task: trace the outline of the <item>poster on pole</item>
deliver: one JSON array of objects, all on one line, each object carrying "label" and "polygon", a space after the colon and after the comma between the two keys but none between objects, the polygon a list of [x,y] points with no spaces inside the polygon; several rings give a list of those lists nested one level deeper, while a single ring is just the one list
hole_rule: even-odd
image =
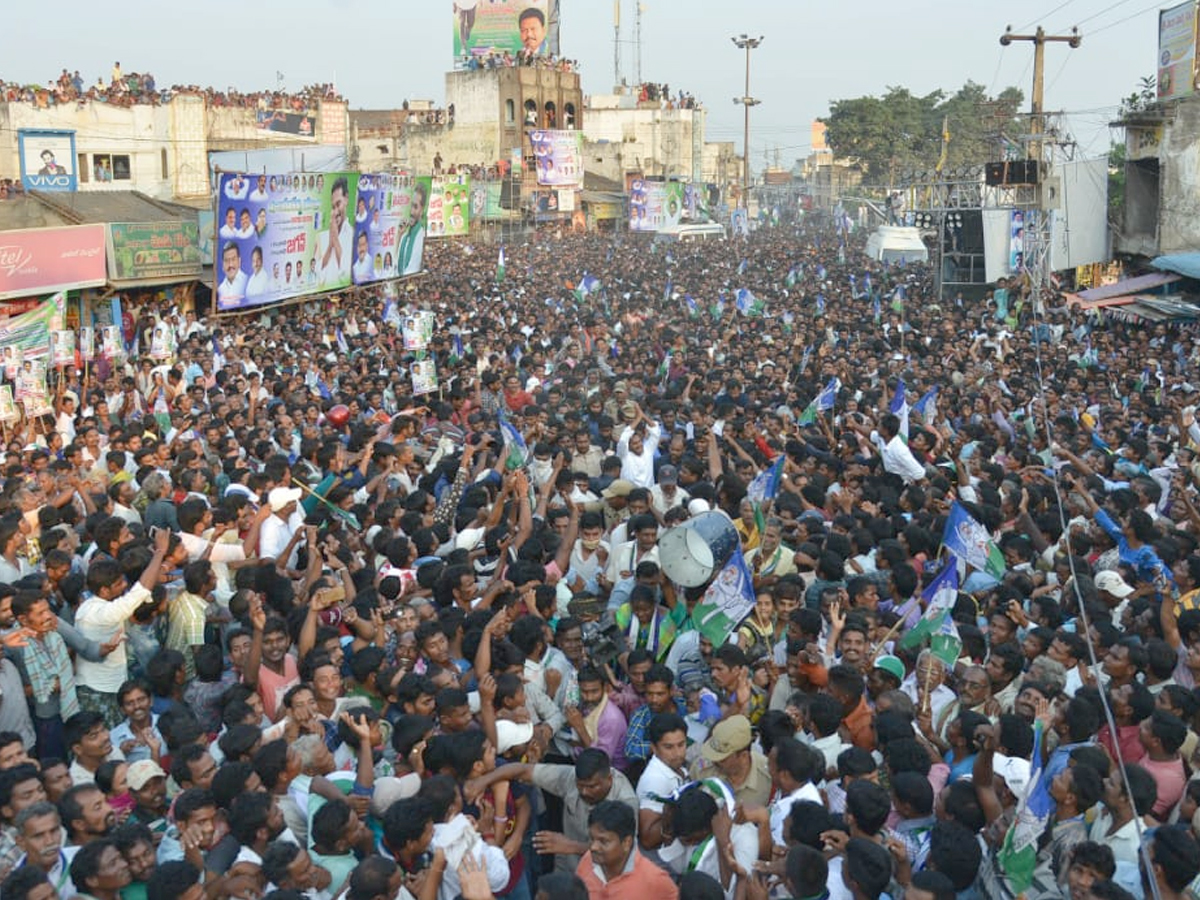
[{"label": "poster on pole", "polygon": [[95,331],[94,327],[88,326],[82,326],[79,332],[79,347],[81,355],[84,360],[91,360],[95,358]]},{"label": "poster on pole", "polygon": [[1010,220],[1009,253],[1009,274],[1019,274],[1024,266],[1024,210],[1012,210]]},{"label": "poster on pole", "polygon": [[120,359],[124,354],[124,348],[120,325],[106,325],[101,328],[102,355],[111,360]]},{"label": "poster on pole", "polygon": [[12,386],[8,384],[0,385],[0,422],[9,423],[17,420],[19,416],[14,397]]},{"label": "poster on pole", "polygon": [[65,320],[66,295],[60,292],[31,310],[6,320],[0,326],[0,346],[5,348],[5,362],[7,367],[10,358],[8,352],[9,348],[20,352],[22,360],[43,359],[49,354],[51,333],[63,329]]},{"label": "poster on pole", "polygon": [[437,390],[438,384],[436,362],[432,359],[416,360],[412,365],[412,393],[418,396],[432,393]]}]

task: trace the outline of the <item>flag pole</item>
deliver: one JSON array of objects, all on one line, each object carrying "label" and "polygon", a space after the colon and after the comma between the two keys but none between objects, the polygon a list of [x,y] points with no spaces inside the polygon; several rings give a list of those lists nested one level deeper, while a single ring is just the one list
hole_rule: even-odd
[{"label": "flag pole", "polygon": [[896,636],[900,627],[905,621],[904,617],[900,617],[884,635],[873,650],[871,656],[872,663],[884,648],[887,642]]}]

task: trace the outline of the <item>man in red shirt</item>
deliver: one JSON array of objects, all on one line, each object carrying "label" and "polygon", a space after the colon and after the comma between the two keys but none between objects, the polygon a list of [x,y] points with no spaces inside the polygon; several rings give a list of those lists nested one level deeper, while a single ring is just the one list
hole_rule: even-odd
[{"label": "man in red shirt", "polygon": [[505,403],[510,412],[519,412],[526,407],[535,403],[534,397],[528,392],[522,389],[520,378],[516,375],[510,375],[505,379],[504,396]]}]

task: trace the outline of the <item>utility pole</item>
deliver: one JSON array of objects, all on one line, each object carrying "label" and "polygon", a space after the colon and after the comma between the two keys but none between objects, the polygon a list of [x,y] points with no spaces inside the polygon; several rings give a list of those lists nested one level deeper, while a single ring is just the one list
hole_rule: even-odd
[{"label": "utility pole", "polygon": [[[1082,37],[1074,27],[1069,35],[1047,35],[1040,25],[1033,35],[1012,34],[1011,25],[999,39],[1001,46],[1008,46],[1015,41],[1031,42],[1034,46],[1033,82],[1031,103],[1032,117],[1030,133],[1036,137],[1044,132],[1043,116],[1044,112],[1044,51],[1046,43],[1066,43],[1073,50],[1081,45]],[[1042,159],[1042,143],[1035,138],[1030,144],[1029,151],[1031,157],[1040,163]]]},{"label": "utility pole", "polygon": [[620,59],[620,22],[621,0],[614,0],[614,90],[616,90],[621,86]]},{"label": "utility pole", "polygon": [[745,76],[745,87],[743,97],[734,99],[734,103],[743,105],[744,109],[743,185],[742,190],[742,207],[748,209],[748,204],[750,184],[750,146],[749,142],[750,128],[750,108],[762,102],[750,96],[750,57],[751,51],[757,48],[764,40],[763,35],[753,39],[744,33],[739,36],[731,38],[732,42],[740,49],[744,49],[746,53]]}]

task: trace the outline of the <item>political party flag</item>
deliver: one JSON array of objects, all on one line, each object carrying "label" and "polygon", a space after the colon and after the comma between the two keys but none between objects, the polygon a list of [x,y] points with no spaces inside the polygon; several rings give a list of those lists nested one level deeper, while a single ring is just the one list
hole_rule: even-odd
[{"label": "political party flag", "polygon": [[877,324],[881,321],[881,300],[879,294],[874,294],[872,300],[874,322]]},{"label": "political party flag", "polygon": [[495,280],[498,283],[503,283],[505,276],[505,255],[503,245],[499,249]]},{"label": "political party flag", "polygon": [[823,265],[819,265],[817,271],[817,275],[818,279],[824,281],[827,275],[827,270]]},{"label": "political party flag", "polygon": [[933,385],[913,406],[911,411],[921,416],[923,422],[927,425],[933,425],[937,412],[936,402],[938,393],[940,389],[938,385]]},{"label": "political party flag", "polygon": [[729,561],[708,587],[693,611],[692,618],[701,634],[708,638],[714,646],[721,646],[754,607],[755,599],[752,577],[741,551],[738,547]]},{"label": "political party flag", "polygon": [[796,273],[794,265],[789,270],[785,279],[785,283],[786,287],[791,288],[795,286],[796,280]]},{"label": "political party flag", "polygon": [[907,296],[906,293],[906,287],[903,285],[898,285],[893,293],[892,302],[892,311],[898,313],[902,313]]},{"label": "political party flag", "polygon": [[739,288],[735,296],[735,304],[737,311],[748,317],[759,316],[763,315],[764,304],[756,298],[750,290],[745,288]]},{"label": "political party flag", "polygon": [[335,332],[336,336],[336,342],[339,352],[345,354],[349,354],[350,348],[341,328],[337,327]]},{"label": "political party flag", "polygon": [[718,320],[723,317],[725,305],[723,300],[718,297],[710,309],[713,320]]},{"label": "political party flag", "polygon": [[781,453],[770,467],[761,472],[751,481],[746,490],[746,496],[754,503],[759,504],[768,502],[777,496],[780,486],[786,455]]},{"label": "political party flag", "polygon": [[1018,804],[1016,818],[1006,835],[998,855],[997,861],[1014,896],[1022,895],[1031,887],[1036,864],[1039,839],[1044,832],[1055,806],[1045,779],[1042,759],[1043,723],[1035,722],[1032,760],[1028,785]]},{"label": "political party flag", "polygon": [[737,269],[737,273],[739,276],[744,274],[748,264],[748,259],[743,258],[740,263]]},{"label": "political party flag", "polygon": [[514,426],[501,409],[498,413],[499,425],[505,447],[505,468],[510,471],[514,471],[523,467],[529,458],[529,449],[525,440],[519,429]]},{"label": "political party flag", "polygon": [[590,294],[598,290],[601,286],[599,279],[590,275],[585,272],[574,292],[576,297],[580,302],[584,302]]},{"label": "political party flag", "polygon": [[699,315],[698,303],[689,295],[685,295],[684,302],[689,316],[694,318]]},{"label": "political party flag", "polygon": [[1006,570],[1003,554],[991,537],[985,526],[975,520],[960,503],[954,502],[951,508],[943,536],[943,545],[953,554],[966,563],[990,575],[998,580],[1003,577]]},{"label": "political party flag", "polygon": [[957,560],[951,556],[947,563],[921,594],[926,604],[926,611],[922,618],[901,638],[900,647],[907,650],[916,647],[929,638],[933,655],[949,666],[953,666],[961,653],[962,642],[951,614],[958,593],[959,583]]},{"label": "political party flag", "polygon": [[214,373],[219,371],[223,368],[225,360],[224,355],[218,337],[214,334],[212,338],[213,368]]},{"label": "political party flag", "polygon": [[907,399],[906,387],[902,378],[897,384],[894,395],[889,408],[890,412],[898,417],[900,421],[899,433],[906,443],[909,436],[909,415],[910,409]]},{"label": "political party flag", "polygon": [[815,422],[818,414],[834,408],[837,394],[842,384],[839,379],[833,378],[802,413],[798,420],[800,425],[808,425]]},{"label": "political party flag", "polygon": [[451,358],[452,362],[456,362],[462,359],[464,355],[464,347],[461,335],[460,333],[454,333],[451,337]]},{"label": "political party flag", "polygon": [[826,310],[826,300],[823,294],[818,293],[816,300],[816,315],[819,317],[824,315]]},{"label": "political party flag", "polygon": [[657,373],[664,385],[667,381],[672,363],[672,352],[668,350],[665,355],[658,368]]}]

